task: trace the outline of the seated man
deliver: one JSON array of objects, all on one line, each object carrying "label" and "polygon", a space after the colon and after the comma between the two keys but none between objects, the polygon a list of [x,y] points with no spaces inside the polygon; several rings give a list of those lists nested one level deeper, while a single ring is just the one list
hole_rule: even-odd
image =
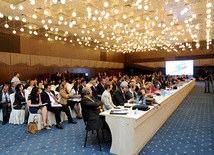
[{"label": "seated man", "polygon": [[113,98],[112,98],[114,105],[118,106],[121,105],[122,105],[123,107],[124,103],[133,102],[136,100],[133,98],[132,98],[129,100],[126,99],[125,94],[128,89],[128,83],[125,81],[124,81],[120,84],[120,88],[113,93]]},{"label": "seated man", "polygon": [[11,106],[10,95],[8,91],[9,89],[8,85],[4,84],[6,85],[3,85],[2,91],[0,91],[0,109],[4,110],[3,111],[3,120],[2,125],[5,125],[7,123],[8,119],[9,108],[11,108]]},{"label": "seated man", "polygon": [[96,130],[102,128],[103,128],[104,122],[103,118],[102,120],[99,114],[100,110],[101,102],[96,102],[96,99],[95,101],[93,97],[92,99],[92,91],[90,87],[84,87],[82,90],[82,97],[81,104],[82,112],[84,120],[87,120],[87,130]]},{"label": "seated man", "polygon": [[51,111],[55,113],[56,121],[57,122],[56,127],[60,129],[64,129],[63,128],[60,123],[61,122],[60,113],[62,111],[66,112],[66,114],[68,118],[68,123],[71,123],[76,124],[77,122],[73,120],[71,116],[70,111],[67,105],[60,104],[57,100],[53,91],[51,91],[51,86],[50,84],[46,84],[44,87],[45,91],[44,90],[41,94],[41,99],[43,103],[48,103],[47,107],[49,112],[50,111]]}]

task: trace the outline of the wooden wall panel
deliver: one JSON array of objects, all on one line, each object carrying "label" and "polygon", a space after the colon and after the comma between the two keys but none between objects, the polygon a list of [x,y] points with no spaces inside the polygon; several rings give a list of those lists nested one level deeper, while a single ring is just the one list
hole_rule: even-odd
[{"label": "wooden wall panel", "polygon": [[72,59],[72,65],[70,66],[75,67],[82,67],[82,60],[80,59]]},{"label": "wooden wall panel", "polygon": [[200,59],[200,66],[213,66],[213,60],[211,59]]},{"label": "wooden wall panel", "polygon": [[2,33],[0,31],[0,51],[4,52],[19,53],[20,53],[20,37],[17,35],[16,35],[9,33],[10,34]]},{"label": "wooden wall panel", "polygon": [[114,68],[115,64],[114,62],[110,62],[109,66],[110,68]]},{"label": "wooden wall panel", "polygon": [[91,60],[89,66],[91,68],[98,68],[97,63],[97,61],[95,61]]},{"label": "wooden wall panel", "polygon": [[119,63],[119,69],[123,69],[124,68],[124,64],[123,63]]},{"label": "wooden wall panel", "polygon": [[43,66],[47,66],[47,60],[46,56],[42,56],[32,55],[30,56],[31,58],[31,66],[39,65]]},{"label": "wooden wall panel", "polygon": [[82,67],[89,68],[90,68],[90,60],[82,60]]},{"label": "wooden wall panel", "polygon": [[98,61],[97,64],[98,68],[104,68],[104,62],[102,61]]},{"label": "wooden wall panel", "polygon": [[194,60],[193,64],[194,62],[194,66],[200,66],[200,60]]},{"label": "wooden wall panel", "polygon": [[60,58],[56,57],[49,57],[48,55],[47,60],[47,66],[60,66]]},{"label": "wooden wall panel", "polygon": [[72,62],[71,59],[64,58],[60,58],[60,67],[71,67],[72,66]]},{"label": "wooden wall panel", "polygon": [[10,61],[11,54],[6,52],[0,52],[0,65],[10,65],[11,62]]},{"label": "wooden wall panel", "polygon": [[30,66],[30,55],[22,54],[11,53],[11,65],[26,65]]},{"label": "wooden wall panel", "polygon": [[104,60],[104,66],[103,64],[104,68],[109,68],[109,63],[111,62],[105,62]]}]

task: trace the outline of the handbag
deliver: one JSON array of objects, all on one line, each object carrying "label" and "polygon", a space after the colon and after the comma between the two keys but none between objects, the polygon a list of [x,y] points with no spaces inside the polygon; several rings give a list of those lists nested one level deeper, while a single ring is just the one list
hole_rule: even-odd
[{"label": "handbag", "polygon": [[156,99],[147,97],[145,98],[146,102],[146,105],[151,105],[155,104],[155,100]]},{"label": "handbag", "polygon": [[138,109],[139,110],[146,111],[150,109],[147,105],[136,105],[131,109],[133,110]]},{"label": "handbag", "polygon": [[25,132],[34,134],[39,132],[37,124],[38,124],[38,117],[36,114],[33,119],[33,122],[29,122],[29,123],[26,130],[25,131]]}]

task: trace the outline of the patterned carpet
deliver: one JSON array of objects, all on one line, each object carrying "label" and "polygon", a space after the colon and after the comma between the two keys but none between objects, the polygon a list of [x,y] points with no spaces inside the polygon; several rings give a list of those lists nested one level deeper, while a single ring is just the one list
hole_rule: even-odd
[{"label": "patterned carpet", "polygon": [[[204,88],[203,90],[204,82],[196,82],[196,85],[190,93],[160,129],[141,151],[139,154],[155,154],[153,155],[162,154],[199,154],[214,155],[214,94],[203,94]],[[10,155],[37,154],[48,154],[52,155],[65,154],[88,154],[92,155],[97,154],[110,154],[109,150],[110,146],[109,142],[102,138],[101,137],[102,152],[99,151],[99,146],[95,134],[89,134],[86,148],[83,148],[85,136],[85,127],[83,121],[75,119],[79,124],[69,124],[66,122],[61,123],[65,129],[61,130],[57,129],[53,126],[51,131],[41,130],[36,135],[24,133],[27,126],[26,124],[16,125],[8,124],[4,126],[0,124],[0,154],[4,155],[6,154]]]}]

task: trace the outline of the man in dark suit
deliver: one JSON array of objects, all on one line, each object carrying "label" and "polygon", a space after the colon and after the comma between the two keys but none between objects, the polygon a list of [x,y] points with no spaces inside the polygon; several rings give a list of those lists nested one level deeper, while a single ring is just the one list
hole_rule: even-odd
[{"label": "man in dark suit", "polygon": [[123,79],[122,77],[119,77],[117,83],[117,88],[120,88],[120,84],[122,83]]},{"label": "man in dark suit", "polygon": [[101,98],[103,92],[105,91],[104,87],[105,81],[106,80],[102,79],[101,80],[97,86],[97,94],[100,95]]},{"label": "man in dark suit", "polygon": [[115,76],[112,81],[113,81],[112,84],[112,90],[110,92],[112,96],[115,90],[116,92],[117,86],[117,78]]},{"label": "man in dark suit", "polygon": [[67,105],[60,104],[57,100],[53,91],[51,91],[51,85],[47,84],[44,86],[45,92],[44,90],[41,94],[41,99],[43,103],[48,103],[47,107],[48,111],[51,111],[55,113],[56,121],[57,122],[56,127],[60,129],[64,129],[63,128],[60,123],[61,121],[60,115],[60,111],[64,111],[66,114],[68,118],[68,123],[71,123],[76,124],[77,122],[73,120],[71,116],[70,111]]},{"label": "man in dark suit", "polygon": [[101,100],[101,95],[98,95],[97,92],[96,82],[94,79],[91,84],[93,85],[90,87],[92,91],[92,96],[96,98],[97,99]]},{"label": "man in dark suit", "polygon": [[81,80],[79,89],[79,93],[80,95],[82,90],[85,86],[86,88],[86,80],[82,79],[84,80]]},{"label": "man in dark suit", "polygon": [[82,96],[81,105],[83,117],[86,122],[87,120],[87,130],[97,130],[101,128],[103,128],[104,122],[103,118],[102,120],[99,114],[100,112],[100,110],[101,102],[95,102],[97,101],[92,98],[92,90],[88,87],[84,87],[82,90]]},{"label": "man in dark suit", "polygon": [[3,113],[3,120],[2,125],[5,125],[7,123],[8,119],[9,108],[11,108],[10,94],[9,91],[8,93],[9,89],[8,85],[4,84],[6,85],[3,85],[2,90],[0,92],[0,109],[2,109]]},{"label": "man in dark suit", "polygon": [[123,107],[124,103],[132,102],[130,101],[135,101],[134,98],[133,98],[129,100],[126,99],[125,94],[128,89],[128,83],[125,81],[124,81],[120,84],[120,88],[113,93],[113,98],[112,96],[113,103],[117,106],[122,105]]}]

